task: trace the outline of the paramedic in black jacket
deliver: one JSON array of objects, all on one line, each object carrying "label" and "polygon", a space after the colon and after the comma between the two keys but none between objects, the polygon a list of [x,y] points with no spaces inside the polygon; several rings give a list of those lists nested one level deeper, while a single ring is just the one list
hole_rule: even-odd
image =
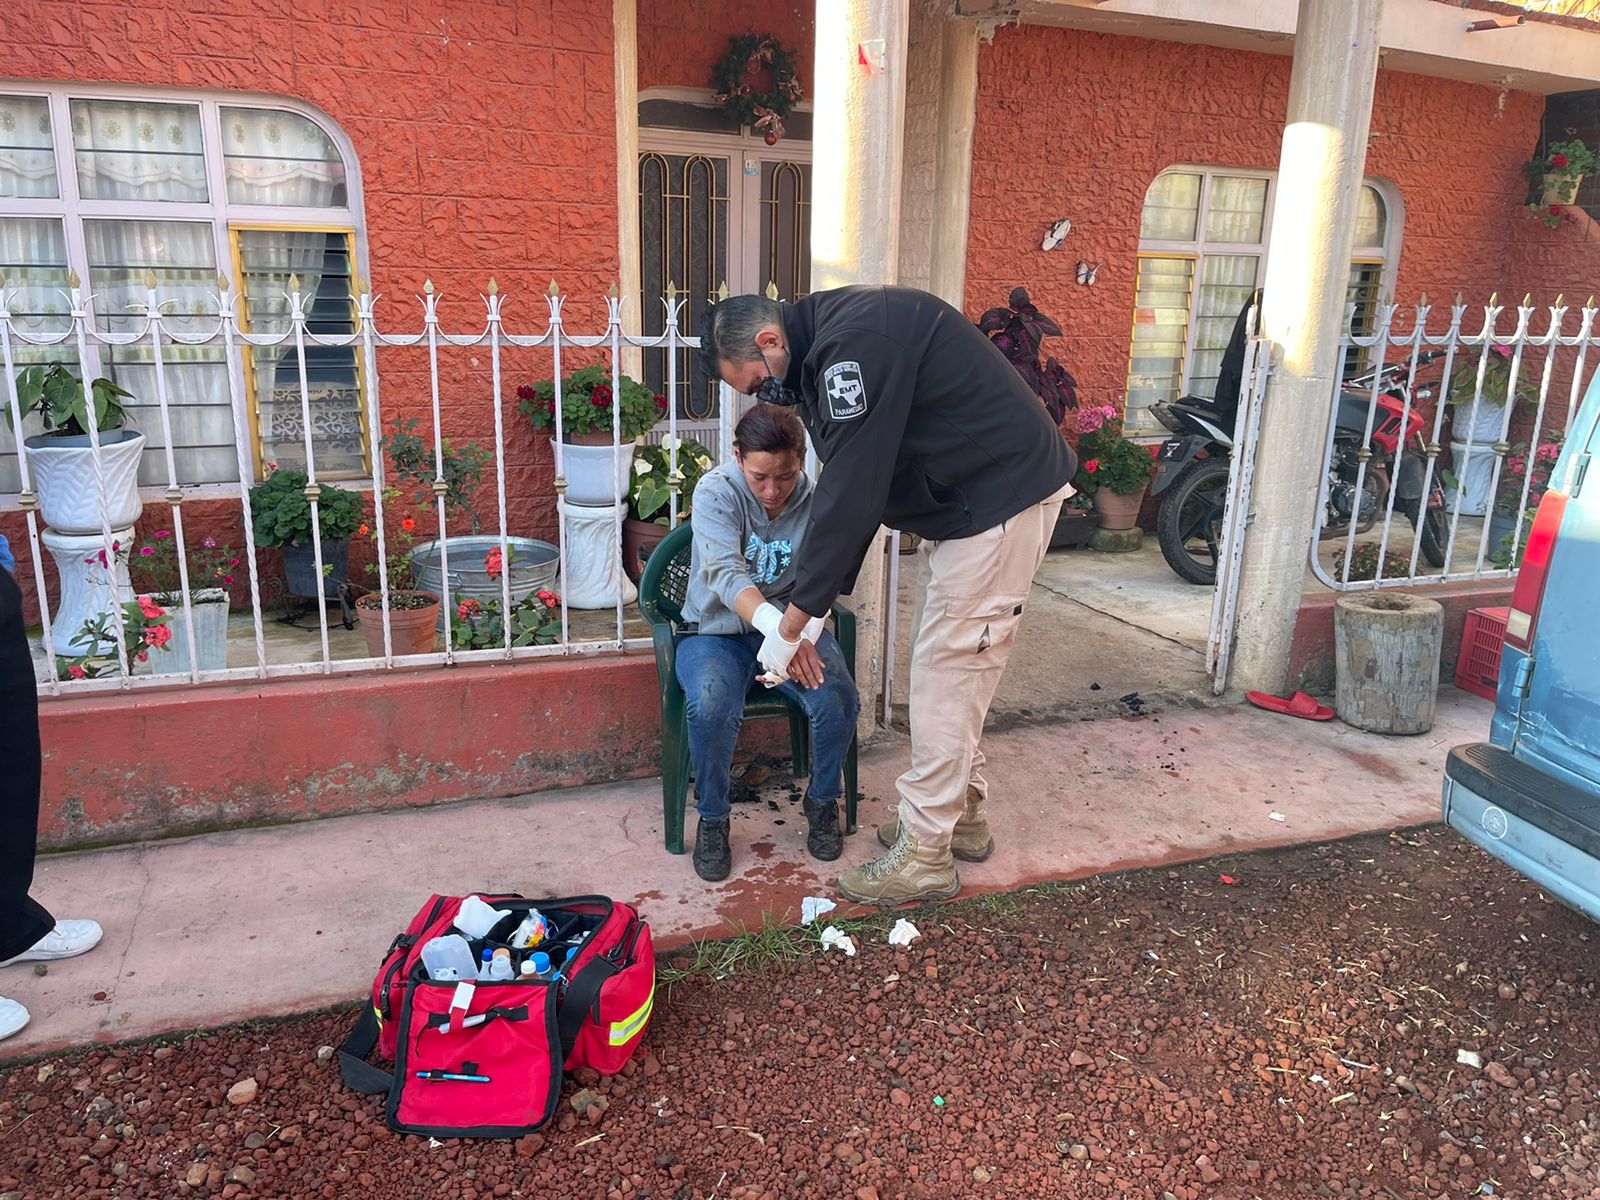
[{"label": "paramedic in black jacket", "polygon": [[840,876],[839,890],[852,901],[886,903],[953,897],[960,886],[952,857],[982,862],[994,849],[983,810],[987,790],[979,747],[983,723],[1061,505],[1070,494],[1076,460],[1031,389],[974,323],[933,295],[902,287],[860,286],[818,292],[789,305],[752,295],[732,297],[711,307],[702,322],[700,359],[710,373],[764,402],[796,405],[823,466],[814,493],[808,531],[796,555],[794,588],[778,631],[766,638],[759,657],[768,670],[811,684],[815,665],[808,656],[795,657],[805,624],[851,587],[880,524],[918,534],[926,561],[919,593],[910,682],[911,767],[899,780],[899,819],[878,830],[888,854]]}]

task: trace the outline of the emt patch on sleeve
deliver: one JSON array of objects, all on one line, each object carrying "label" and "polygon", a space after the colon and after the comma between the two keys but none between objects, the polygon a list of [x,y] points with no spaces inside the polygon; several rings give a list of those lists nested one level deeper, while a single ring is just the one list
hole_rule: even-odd
[{"label": "emt patch on sleeve", "polygon": [[823,373],[823,390],[827,396],[829,417],[833,420],[840,421],[853,419],[865,414],[866,408],[863,379],[858,361],[843,361],[828,366]]}]

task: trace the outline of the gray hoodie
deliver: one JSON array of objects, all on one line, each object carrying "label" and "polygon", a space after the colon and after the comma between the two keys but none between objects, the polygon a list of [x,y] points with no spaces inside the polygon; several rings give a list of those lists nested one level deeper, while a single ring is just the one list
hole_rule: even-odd
[{"label": "gray hoodie", "polygon": [[786,505],[776,518],[769,518],[763,505],[751,492],[736,461],[729,461],[706,473],[695,489],[692,520],[693,532],[691,570],[683,612],[684,622],[697,624],[701,633],[728,635],[751,631],[734,610],[734,599],[747,588],[757,587],[766,599],[783,608],[794,583],[794,561],[809,520],[812,484],[803,473]]}]

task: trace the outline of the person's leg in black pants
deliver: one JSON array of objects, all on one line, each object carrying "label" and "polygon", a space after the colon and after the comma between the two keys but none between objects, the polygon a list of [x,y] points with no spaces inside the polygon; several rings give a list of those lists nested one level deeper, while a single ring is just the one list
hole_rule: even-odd
[{"label": "person's leg in black pants", "polygon": [[13,577],[0,567],[0,961],[25,952],[52,931],[55,922],[50,913],[28,895],[33,879],[40,795],[41,753],[34,668],[25,632],[20,591]]},{"label": "person's leg in black pants", "polygon": [[[102,937],[101,927],[91,919],[58,921],[28,894],[33,881],[41,782],[41,747],[34,670],[23,621],[20,589],[11,574],[0,566],[0,967],[10,962],[45,961],[74,957],[92,948]],[[0,996],[0,1039],[18,1032],[30,1018],[23,1005]]]}]

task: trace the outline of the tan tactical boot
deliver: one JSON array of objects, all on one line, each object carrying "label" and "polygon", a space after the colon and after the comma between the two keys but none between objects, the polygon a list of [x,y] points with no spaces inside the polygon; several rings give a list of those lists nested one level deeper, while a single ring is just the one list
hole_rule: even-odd
[{"label": "tan tactical boot", "polygon": [[[994,851],[995,845],[983,812],[983,798],[974,788],[968,787],[963,815],[958,820],[954,828],[951,845],[952,854],[956,859],[976,863],[985,861]],[[877,837],[884,846],[893,846],[898,839],[900,827],[897,813],[894,819],[878,828]]]},{"label": "tan tactical boot", "polygon": [[845,872],[839,878],[837,888],[848,899],[861,903],[890,905],[922,900],[945,900],[956,896],[961,886],[950,851],[920,847],[915,837],[904,835],[882,858]]}]

